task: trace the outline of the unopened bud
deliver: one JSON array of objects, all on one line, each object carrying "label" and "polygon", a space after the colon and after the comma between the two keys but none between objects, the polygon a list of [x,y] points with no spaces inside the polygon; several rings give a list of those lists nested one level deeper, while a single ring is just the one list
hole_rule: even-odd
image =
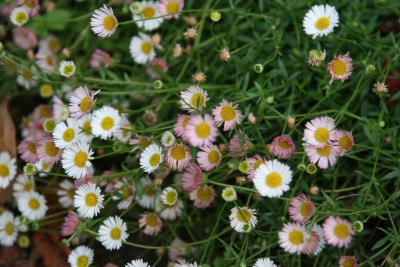
[{"label": "unopened bud", "polygon": [[262,73],[264,69],[263,65],[258,63],[259,64],[255,64],[254,67],[254,71],[257,73]]},{"label": "unopened bud", "polygon": [[213,11],[212,10],[211,15],[210,17],[213,22],[218,22],[221,18],[221,13],[217,11]]}]

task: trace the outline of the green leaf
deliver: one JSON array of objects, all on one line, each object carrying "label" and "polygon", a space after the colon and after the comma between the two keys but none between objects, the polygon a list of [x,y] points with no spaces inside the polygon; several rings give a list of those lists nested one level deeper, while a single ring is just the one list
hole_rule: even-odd
[{"label": "green leaf", "polygon": [[336,207],[336,202],[322,190],[321,189],[322,194],[327,202],[333,207]]},{"label": "green leaf", "polygon": [[225,249],[228,254],[229,256],[229,254],[233,254],[237,259],[238,257],[238,255],[237,254],[231,246],[221,239],[219,238],[217,238],[223,245]]},{"label": "green leaf", "polygon": [[390,238],[390,236],[385,236],[385,237],[376,242],[371,249],[371,251],[373,251],[381,247],[387,243],[387,242]]},{"label": "green leaf", "polygon": [[390,172],[380,179],[381,180],[387,180],[397,177],[399,178],[400,176],[400,170],[393,170],[395,171]]}]

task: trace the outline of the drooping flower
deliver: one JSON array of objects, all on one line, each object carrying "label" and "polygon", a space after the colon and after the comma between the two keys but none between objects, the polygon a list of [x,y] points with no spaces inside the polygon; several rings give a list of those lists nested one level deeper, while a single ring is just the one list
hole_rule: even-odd
[{"label": "drooping flower", "polygon": [[292,140],[289,136],[285,136],[284,135],[276,137],[275,137],[271,144],[270,152],[274,155],[278,157],[280,159],[287,159],[293,155],[296,149],[296,147]]},{"label": "drooping flower", "polygon": [[205,186],[200,186],[195,189],[189,193],[189,196],[190,200],[194,201],[194,205],[195,207],[203,209],[208,207],[214,202],[216,194],[214,189],[212,186],[204,185]]},{"label": "drooping flower", "polygon": [[318,36],[322,36],[327,35],[332,32],[334,27],[338,26],[339,22],[339,16],[335,8],[329,5],[314,5],[311,10],[308,11],[305,16],[303,22],[303,26],[306,34],[311,35],[315,38]]},{"label": "drooping flower", "polygon": [[185,190],[193,190],[199,186],[201,184],[202,180],[202,171],[201,169],[198,165],[194,163],[190,163],[185,169],[185,171],[182,175],[182,188]]},{"label": "drooping flower", "polygon": [[228,147],[229,152],[233,158],[244,156],[250,148],[251,144],[247,135],[242,132],[244,131],[240,130],[239,129],[239,134],[240,135],[236,134],[230,139]]},{"label": "drooping flower", "polygon": [[116,17],[114,16],[112,8],[108,8],[106,7],[108,6],[104,5],[100,8],[95,10],[91,18],[90,24],[93,32],[100,37],[104,38],[109,37],[115,32],[117,27],[118,27],[118,21]]},{"label": "drooping flower", "polygon": [[72,235],[75,231],[79,223],[79,218],[77,214],[73,211],[69,211],[67,215],[66,217],[65,215],[64,221],[61,227],[61,231],[60,232],[62,236],[67,236]]},{"label": "drooping flower", "polygon": [[162,225],[162,221],[157,215],[153,213],[146,212],[140,215],[139,223],[139,228],[144,228],[143,232],[148,235],[156,235],[161,231]]}]

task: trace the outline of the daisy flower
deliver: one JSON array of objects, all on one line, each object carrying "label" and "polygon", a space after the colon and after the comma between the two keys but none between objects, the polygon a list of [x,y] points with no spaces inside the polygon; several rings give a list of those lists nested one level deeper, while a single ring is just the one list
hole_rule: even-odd
[{"label": "daisy flower", "polygon": [[31,89],[32,87],[36,86],[37,82],[37,76],[35,75],[35,71],[33,68],[23,67],[18,71],[18,75],[16,80],[17,84],[23,87],[27,90]]},{"label": "daisy flower", "polygon": [[101,191],[99,187],[92,183],[88,183],[81,186],[76,190],[74,198],[74,205],[78,210],[79,216],[86,218],[92,218],[98,214],[103,207],[102,202],[103,204],[104,197],[101,193]]},{"label": "daisy flower", "polygon": [[318,224],[314,224],[312,228],[312,232],[317,233],[319,238],[319,243],[318,241],[317,247],[314,252],[313,255],[315,256],[319,254],[322,251],[326,244],[326,240],[325,240],[322,227]]},{"label": "daisy flower", "polygon": [[315,50],[311,50],[309,53],[309,57],[308,58],[307,63],[313,67],[319,67],[321,64],[325,59],[326,55],[326,51]]},{"label": "daisy flower", "polygon": [[150,173],[157,169],[161,163],[163,159],[162,148],[159,146],[155,144],[150,144],[142,153],[140,159],[140,165],[143,170],[148,173]]},{"label": "daisy flower", "polygon": [[103,107],[93,112],[91,124],[92,130],[93,135],[100,138],[104,140],[111,137],[113,133],[117,131],[119,123],[121,119],[118,110],[108,106],[103,106]]},{"label": "daisy flower", "polygon": [[194,205],[195,207],[203,209],[208,207],[214,202],[216,194],[214,189],[212,186],[204,185],[205,186],[200,186],[195,189],[189,193],[189,196],[190,200],[194,201]]},{"label": "daisy flower", "polygon": [[81,86],[77,88],[76,88],[70,98],[69,109],[70,115],[72,118],[79,119],[83,117],[85,115],[90,113],[93,106],[96,101],[94,98],[96,94],[98,94],[100,90],[96,92],[89,92],[87,86]]},{"label": "daisy flower", "polygon": [[174,125],[174,131],[176,135],[176,136],[180,137],[184,140],[187,141],[188,138],[185,135],[186,127],[188,124],[190,120],[191,116],[183,114],[179,114],[181,115],[178,115],[177,121]]},{"label": "daisy flower", "polygon": [[152,267],[146,262],[145,262],[141,259],[137,260],[133,260],[129,263],[126,264],[125,267]]},{"label": "daisy flower", "polygon": [[39,43],[39,51],[50,51],[54,53],[56,53],[60,50],[61,46],[60,42],[57,37],[52,35],[48,35],[45,39],[42,39]]},{"label": "daisy flower", "polygon": [[334,80],[339,80],[343,82],[348,79],[349,75],[350,77],[352,73],[352,58],[350,58],[348,53],[340,55],[336,56],[335,56],[333,60],[328,64],[327,69],[331,75],[331,79],[330,83]]},{"label": "daisy flower", "polygon": [[171,147],[174,143],[175,145],[176,138],[174,134],[170,131],[165,131],[162,136],[161,138],[161,142],[164,147]]},{"label": "daisy flower", "polygon": [[191,27],[189,28],[187,28],[187,29],[183,34],[186,40],[187,39],[193,39],[197,38],[198,34],[197,30],[195,28]]},{"label": "daisy flower", "polygon": [[305,227],[302,224],[286,223],[283,227],[278,233],[279,241],[278,241],[280,246],[286,251],[292,254],[299,254],[302,252],[306,242],[307,234]]},{"label": "daisy flower", "polygon": [[174,220],[179,217],[181,216],[184,205],[182,200],[178,199],[174,205],[167,205],[163,204],[161,200],[157,201],[156,200],[155,210],[160,216],[162,219],[167,220]]},{"label": "daisy flower", "polygon": [[232,157],[236,158],[237,157],[241,157],[245,155],[250,148],[251,144],[247,135],[243,134],[243,130],[239,130],[240,135],[240,139],[237,133],[231,138],[229,142],[228,149]]},{"label": "daisy flower", "polygon": [[80,140],[87,143],[91,143],[93,138],[92,130],[91,126],[92,116],[91,114],[87,114],[78,120],[81,136],[80,134]]},{"label": "daisy flower", "polygon": [[54,95],[52,99],[53,101],[53,106],[52,104],[53,114],[53,118],[58,121],[63,121],[69,118],[69,112],[68,107],[59,97],[55,96]]},{"label": "daisy flower", "polygon": [[67,208],[72,207],[74,203],[75,187],[73,183],[66,179],[64,179],[60,184],[60,189],[57,190],[57,194],[59,197],[58,201],[63,208]]},{"label": "daisy flower", "polygon": [[180,94],[181,98],[180,102],[181,108],[186,110],[191,113],[202,110],[202,108],[206,106],[206,102],[209,100],[207,92],[205,91],[201,88],[195,85],[194,86],[190,86],[187,90],[181,92]]},{"label": "daisy flower", "polygon": [[192,146],[197,147],[202,147],[210,145],[215,141],[218,135],[218,131],[214,124],[214,122],[212,118],[209,114],[205,114],[204,117],[200,115],[196,115],[192,116],[187,126],[186,125],[185,135],[188,139],[188,141]]},{"label": "daisy flower", "polygon": [[358,267],[357,260],[355,256],[341,256],[339,260],[339,267]]},{"label": "daisy flower", "polygon": [[132,151],[139,150],[144,150],[153,143],[153,141],[150,137],[138,135],[136,133],[135,137],[129,140],[129,144],[134,146],[134,149],[133,147]]},{"label": "daisy flower", "polygon": [[323,229],[324,235],[328,244],[342,248],[346,248],[352,240],[352,237],[355,233],[350,222],[344,219],[337,217],[329,216],[325,221],[323,225]]},{"label": "daisy flower", "polygon": [[35,182],[33,176],[29,176],[25,174],[19,174],[16,179],[16,180],[13,184],[13,193],[16,198],[23,192],[27,192],[34,191],[35,189]]},{"label": "daisy flower", "polygon": [[247,207],[240,207],[239,210],[236,206],[231,209],[231,213],[229,217],[230,220],[230,224],[233,229],[238,232],[248,232],[248,231],[256,226],[257,222],[256,212],[255,209],[251,209]]},{"label": "daisy flower", "polygon": [[381,82],[376,82],[374,85],[374,86],[372,90],[375,94],[379,96],[380,95],[382,95],[388,92],[388,90],[387,85],[383,82],[379,83]]},{"label": "daisy flower", "polygon": [[238,104],[235,105],[234,106],[232,102],[228,102],[224,98],[221,103],[217,107],[212,110],[212,112],[214,116],[215,123],[218,127],[224,124],[224,126],[223,130],[226,131],[230,130],[234,128],[236,124],[240,124],[243,117],[242,113],[238,110]]},{"label": "daisy flower", "polygon": [[151,31],[160,27],[163,21],[163,17],[157,18],[154,17],[159,17],[160,15],[157,9],[157,5],[155,2],[149,1],[143,1],[139,3],[140,5],[139,9],[137,13],[133,14],[133,19],[137,25],[138,27],[143,28],[147,31]]},{"label": "daisy flower", "polygon": [[255,187],[261,196],[266,196],[271,198],[280,196],[289,189],[289,184],[292,179],[292,172],[289,167],[285,164],[281,163],[277,160],[273,160],[271,161],[267,161],[259,166],[255,173],[255,177],[253,180]]},{"label": "daisy flower", "polygon": [[20,210],[21,214],[31,220],[39,220],[45,217],[45,214],[48,208],[46,204],[46,202],[45,197],[34,191],[30,191],[28,192],[24,192],[18,195],[17,201],[19,212]]},{"label": "daisy flower", "polygon": [[55,56],[52,52],[48,51],[41,51],[36,54],[36,64],[40,67],[47,73],[51,73],[55,71],[57,66],[57,60]]},{"label": "daisy flower", "polygon": [[143,194],[141,196],[137,195],[137,198],[139,205],[145,208],[152,208],[155,206],[156,198],[158,198],[158,191],[154,184],[149,178],[150,177],[145,176],[140,179],[142,186],[143,190]]},{"label": "daisy flower", "polygon": [[232,186],[228,186],[223,189],[222,194],[221,194],[223,199],[227,202],[232,202],[237,200],[237,195],[236,191]]},{"label": "daisy flower", "polygon": [[320,241],[320,238],[318,233],[314,231],[310,231],[307,236],[305,242],[302,253],[309,255],[313,255],[316,251],[318,249],[318,245]]},{"label": "daisy flower", "polygon": [[57,123],[57,124],[52,134],[55,146],[61,149],[63,149],[70,146],[76,142],[80,139],[79,134],[80,136],[80,132],[77,120],[76,120],[72,118],[68,118],[66,122],[66,123],[62,121]]},{"label": "daisy flower", "polygon": [[77,214],[73,211],[69,211],[67,215],[66,217],[65,215],[64,221],[61,227],[61,231],[60,232],[62,236],[67,236],[72,235],[75,231],[79,223],[79,218]]},{"label": "daisy flower", "polygon": [[162,221],[157,215],[153,213],[146,212],[140,215],[139,223],[139,228],[144,228],[143,232],[147,235],[157,235],[161,230],[162,225]]},{"label": "daisy flower", "polygon": [[291,219],[298,223],[304,223],[308,221],[312,216],[313,214],[314,206],[309,196],[302,193],[296,197],[292,198],[290,202],[290,206],[288,210],[289,215]]},{"label": "daisy flower", "polygon": [[115,133],[114,132],[114,137],[124,143],[127,143],[131,138],[131,125],[129,121],[125,115],[123,114],[122,113],[121,118],[118,127]]},{"label": "daisy flower", "polygon": [[34,49],[37,45],[37,40],[36,36],[34,32],[28,28],[24,27],[18,27],[20,28],[16,28],[12,31],[14,43],[20,48],[23,50],[27,50]]},{"label": "daisy flower", "polygon": [[164,160],[171,169],[180,171],[188,166],[192,158],[189,147],[181,143],[174,144],[165,151]]},{"label": "daisy flower", "polygon": [[123,241],[125,241],[128,237],[127,230],[127,226],[125,222],[118,216],[110,217],[104,220],[98,231],[99,235],[99,239],[102,244],[105,248],[109,250],[120,249]]},{"label": "daisy flower", "polygon": [[311,35],[315,38],[318,36],[322,36],[327,35],[332,32],[334,27],[338,26],[339,22],[339,16],[335,8],[331,6],[327,5],[314,5],[311,10],[308,11],[305,16],[303,22],[303,26],[306,34]]},{"label": "daisy flower", "polygon": [[129,45],[130,53],[134,61],[138,64],[144,64],[149,61],[150,61],[155,58],[155,53],[153,45],[151,41],[151,37],[148,35],[139,32],[138,36],[133,36],[130,42],[130,47]]},{"label": "daisy flower", "polygon": [[254,267],[277,267],[277,266],[272,260],[267,257],[265,258],[261,258],[257,260],[253,266]]},{"label": "daisy flower", "polygon": [[209,171],[219,166],[221,162],[222,158],[222,156],[217,146],[212,144],[207,146],[200,148],[202,151],[197,152],[197,160],[201,168],[206,171]]},{"label": "daisy flower", "polygon": [[274,138],[271,144],[270,152],[274,155],[278,157],[280,159],[287,159],[293,155],[296,149],[296,147],[292,140],[289,136],[283,136],[283,135]]},{"label": "daisy flower", "polygon": [[327,145],[330,141],[334,139],[334,135],[333,137],[335,127],[335,123],[333,119],[329,117],[319,117],[313,119],[305,124],[306,129],[304,131],[304,135],[307,141],[307,143],[321,148]]},{"label": "daisy flower", "polygon": [[164,17],[166,19],[171,19],[173,18],[178,19],[180,15],[178,12],[183,10],[184,6],[184,0],[160,0],[157,4],[157,9],[160,15],[163,15],[172,14]]},{"label": "daisy flower", "polygon": [[91,18],[90,24],[93,32],[97,35],[102,38],[110,37],[115,31],[118,26],[118,22],[115,16],[114,16],[112,8],[108,8],[106,7],[108,6],[104,5],[100,8],[95,10]]},{"label": "daisy flower", "polygon": [[0,153],[0,188],[7,188],[12,180],[13,180],[16,174],[16,159],[11,157],[9,153],[5,151],[1,152]]},{"label": "daisy flower", "polygon": [[12,213],[8,211],[4,211],[0,216],[0,244],[3,246],[12,246],[16,240],[18,235],[18,231],[19,219],[14,217]]},{"label": "daisy flower", "polygon": [[175,188],[171,187],[166,187],[162,192],[161,196],[161,200],[164,205],[168,205],[171,206],[175,205],[178,199],[178,194]]},{"label": "daisy flower", "polygon": [[198,165],[194,163],[190,163],[185,169],[185,171],[182,175],[182,186],[183,190],[193,190],[197,188],[201,183],[203,178],[203,174],[201,169]]},{"label": "daisy flower", "polygon": [[22,7],[26,8],[30,15],[33,17],[37,15],[40,9],[40,5],[38,1],[39,0],[18,0],[16,1],[17,5],[22,5]]},{"label": "daisy flower", "polygon": [[254,179],[255,172],[259,167],[260,165],[265,163],[266,160],[259,155],[257,154],[252,158],[247,158],[244,160],[248,163],[249,167],[246,173],[248,174],[247,179],[252,180]]},{"label": "daisy flower", "polygon": [[44,163],[43,161],[39,160],[34,164],[37,169],[39,177],[46,177],[49,175],[46,173],[50,172],[53,166],[52,164]]},{"label": "daisy flower", "polygon": [[322,169],[328,168],[330,164],[331,165],[333,166],[336,162],[336,156],[338,155],[339,151],[338,147],[334,145],[328,145],[322,148],[317,147],[313,145],[308,144],[306,147],[306,153],[309,159],[313,164],[317,164],[318,162],[318,167]]},{"label": "daisy flower", "polygon": [[121,198],[117,196],[113,196],[113,200],[118,200],[123,199],[118,203],[117,208],[120,210],[127,209],[132,203],[135,196],[135,188],[133,184],[129,184],[126,180],[127,179],[123,179],[123,183],[122,181],[118,181],[115,185],[115,191],[118,191],[123,197]]},{"label": "daisy flower", "polygon": [[72,267],[87,267],[91,265],[93,261],[94,255],[94,251],[90,248],[86,246],[79,246],[72,250],[68,258],[68,261],[71,266]]},{"label": "daisy flower", "polygon": [[89,148],[89,144],[79,141],[67,147],[63,152],[62,157],[62,166],[66,173],[70,176],[77,179],[85,176],[88,171],[88,169],[91,165],[91,162],[89,160],[93,159],[92,154],[93,156],[93,151]]},{"label": "daisy flower", "polygon": [[92,54],[91,56],[90,63],[90,67],[95,69],[99,69],[101,65],[104,65],[105,68],[109,67],[110,63],[110,54],[100,49],[96,48]]},{"label": "daisy flower", "polygon": [[74,62],[72,61],[62,61],[60,64],[59,71],[61,75],[68,78],[74,75],[76,70],[76,67]]},{"label": "daisy flower", "polygon": [[338,155],[342,157],[343,156],[348,152],[351,150],[354,145],[354,140],[351,131],[337,130],[336,130],[333,135],[335,140],[334,145],[336,145],[339,150],[338,153]]},{"label": "daisy flower", "polygon": [[28,22],[29,18],[29,11],[24,7],[17,7],[13,9],[10,15],[10,19],[13,24],[17,26],[21,26]]}]

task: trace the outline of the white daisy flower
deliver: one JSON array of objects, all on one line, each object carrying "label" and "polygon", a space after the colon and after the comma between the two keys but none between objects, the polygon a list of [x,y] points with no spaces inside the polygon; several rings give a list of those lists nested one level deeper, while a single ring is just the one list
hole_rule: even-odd
[{"label": "white daisy flower", "polygon": [[144,207],[145,208],[153,208],[155,204],[156,198],[158,198],[159,194],[157,189],[154,185],[154,183],[148,178],[150,177],[144,176],[146,177],[142,177],[140,181],[141,181],[143,190],[143,194],[141,196],[137,195],[136,198],[140,206]]},{"label": "white daisy flower", "polygon": [[329,144],[330,142],[334,140],[335,128],[335,123],[333,119],[329,117],[325,116],[326,117],[321,117],[315,118],[305,124],[304,136],[306,137],[307,143],[313,145],[317,147],[322,148]]},{"label": "white daisy flower", "polygon": [[130,128],[131,130],[131,125],[125,115],[121,115],[121,119],[117,129],[115,133],[114,132],[114,137],[124,143],[127,143],[131,138],[131,133]]},{"label": "white daisy flower", "polygon": [[192,113],[203,110],[201,109],[206,106],[206,102],[209,100],[208,93],[201,88],[196,85],[191,85],[187,90],[183,91],[182,90],[180,94],[181,98],[180,102],[181,108],[186,110],[191,113]]},{"label": "white daisy flower", "polygon": [[62,166],[66,173],[70,176],[74,178],[78,179],[85,176],[88,172],[88,168],[91,166],[91,162],[89,160],[93,159],[92,154],[93,156],[93,151],[89,148],[89,144],[81,141],[78,141],[65,149],[62,154]]},{"label": "white daisy flower", "polygon": [[322,36],[327,35],[332,32],[334,27],[338,26],[339,22],[339,16],[335,8],[331,6],[327,5],[314,5],[311,10],[308,11],[305,16],[303,22],[303,26],[306,34],[311,35],[315,38],[318,36]]},{"label": "white daisy flower", "polygon": [[267,257],[265,258],[261,258],[257,260],[253,266],[254,267],[277,267],[277,266],[272,260]]},{"label": "white daisy flower", "polygon": [[257,222],[257,220],[256,213],[254,209],[250,209],[247,207],[240,207],[239,210],[236,206],[231,209],[231,213],[229,217],[231,226],[235,231],[240,232],[247,232],[256,226]]},{"label": "white daisy flower", "polygon": [[12,213],[8,211],[5,211],[1,214],[0,219],[0,244],[3,246],[12,246],[16,240],[18,235],[18,229],[19,219],[14,217]]},{"label": "white daisy flower", "polygon": [[163,18],[153,18],[160,16],[160,15],[157,8],[157,3],[150,1],[142,1],[138,9],[139,12],[135,12],[135,14],[133,14],[133,20],[135,20],[138,27],[143,28],[147,31],[151,31],[155,29],[159,28],[163,21]]},{"label": "white daisy flower", "polygon": [[0,188],[7,188],[12,180],[13,180],[16,174],[16,160],[15,158],[11,158],[10,154],[8,152],[2,151],[4,152],[0,152]]},{"label": "white daisy flower", "polygon": [[292,179],[292,172],[289,167],[285,164],[281,163],[275,159],[271,161],[267,161],[259,166],[255,172],[255,176],[253,180],[255,187],[261,196],[266,196],[271,198],[280,196],[289,189],[288,185]]},{"label": "white daisy flower", "polygon": [[38,175],[41,177],[47,177],[48,175],[47,173],[51,171],[53,165],[52,164],[44,163],[43,164],[42,160],[40,160],[36,162],[35,165],[38,171]]},{"label": "white daisy flower", "polygon": [[132,57],[137,64],[144,64],[149,61],[153,59],[154,59],[155,55],[154,47],[153,47],[150,36],[139,32],[139,36],[133,36],[131,40],[129,48],[130,48],[130,53]]},{"label": "white daisy flower", "polygon": [[198,267],[197,263],[196,262],[192,263],[190,263],[184,260],[179,260],[178,262],[173,265],[173,267]]},{"label": "white daisy flower", "polygon": [[167,220],[174,220],[179,217],[181,216],[184,205],[182,200],[178,199],[174,205],[164,205],[160,198],[156,200],[155,211],[159,214],[162,219]]},{"label": "white daisy flower", "polygon": [[121,210],[126,209],[131,205],[135,196],[135,189],[134,184],[132,184],[125,179],[123,179],[123,182],[119,181],[114,185],[115,190],[113,191],[117,191],[123,195],[123,197],[122,198],[118,196],[112,196],[113,200],[122,200],[118,203],[117,208]]},{"label": "white daisy flower", "polygon": [[108,217],[103,223],[100,227],[98,232],[99,234],[99,239],[102,244],[106,249],[110,250],[114,250],[114,249],[118,250],[122,246],[122,242],[128,238],[127,229],[126,223],[122,219],[117,216],[112,217]]},{"label": "white daisy flower", "polygon": [[13,184],[13,194],[17,199],[17,197],[20,193],[25,192],[34,191],[35,189],[35,184],[33,176],[29,176],[25,174],[19,174],[16,179],[16,180]]},{"label": "white daisy flower", "polygon": [[39,220],[45,217],[45,214],[48,208],[46,204],[46,202],[45,197],[34,191],[29,191],[31,192],[24,192],[18,195],[17,202],[19,211],[23,214],[22,215],[26,217],[31,220]]},{"label": "white daisy flower", "polygon": [[308,236],[305,226],[301,224],[289,223],[285,223],[281,231],[278,232],[279,240],[279,245],[286,251],[292,254],[300,254],[303,250],[304,247],[306,243],[306,240]]},{"label": "white daisy flower", "polygon": [[103,7],[95,10],[95,11],[91,18],[90,24],[94,33],[100,37],[104,38],[109,37],[113,34],[118,26],[118,22],[115,16],[114,16],[112,8],[107,8],[107,6],[103,4]]},{"label": "white daisy flower", "polygon": [[163,204],[171,206],[175,205],[178,198],[178,194],[175,188],[171,187],[167,187],[162,191],[161,198]]},{"label": "white daisy flower", "polygon": [[86,218],[92,218],[98,214],[103,207],[102,202],[103,204],[104,197],[101,193],[101,189],[93,183],[87,183],[89,184],[84,184],[79,187],[78,188],[75,193],[74,200],[74,205],[78,210],[79,215]]},{"label": "white daisy flower", "polygon": [[91,114],[87,114],[78,120],[81,136],[80,134],[80,140],[87,143],[91,143],[93,138],[92,130],[91,126],[92,116]]},{"label": "white daisy flower", "polygon": [[121,118],[119,114],[118,110],[108,106],[105,106],[95,111],[94,110],[91,123],[92,131],[93,135],[102,139],[106,139],[111,137],[118,129]]},{"label": "white daisy flower", "polygon": [[155,144],[151,144],[142,152],[140,160],[140,165],[143,170],[148,173],[150,173],[157,169],[162,161],[163,158],[162,149],[161,147]]},{"label": "white daisy flower", "polygon": [[11,22],[18,27],[23,25],[28,22],[29,18],[29,13],[27,9],[23,7],[16,7],[11,11],[10,18]]},{"label": "white daisy flower", "polygon": [[57,123],[57,124],[52,134],[53,136],[54,143],[58,148],[63,149],[80,140],[80,132],[79,125],[77,120],[72,118],[68,118],[66,122],[66,123],[62,121]]},{"label": "white daisy flower", "polygon": [[75,187],[73,183],[66,179],[60,183],[60,189],[57,190],[57,194],[59,197],[58,201],[63,208],[68,208],[73,206],[74,202],[74,197],[76,188]]},{"label": "white daisy flower", "polygon": [[33,67],[29,68],[27,67],[23,67],[18,71],[18,75],[16,80],[17,84],[23,87],[27,90],[31,89],[32,87],[36,86],[38,77],[37,77],[35,69]]},{"label": "white daisy flower", "polygon": [[88,86],[81,86],[77,88],[76,88],[70,98],[69,107],[69,111],[71,115],[72,118],[79,119],[85,115],[90,113],[92,108],[96,101],[95,96],[97,94],[101,91],[99,90],[95,92],[90,92],[87,87]]},{"label": "white daisy flower", "polygon": [[62,61],[60,64],[59,71],[61,75],[68,78],[74,75],[76,70],[76,67],[74,62],[72,61]]},{"label": "white daisy flower", "polygon": [[71,252],[68,258],[68,262],[70,263],[71,267],[88,267],[93,261],[94,255],[94,251],[90,248],[86,246],[78,246],[72,251]]},{"label": "white daisy flower", "polygon": [[125,267],[150,267],[150,265],[142,260],[143,259],[138,259],[140,260],[134,260],[129,263],[126,264]]},{"label": "white daisy flower", "polygon": [[173,145],[175,143],[176,139],[175,135],[170,131],[165,131],[162,136],[161,139],[162,145],[165,147],[169,147]]}]

